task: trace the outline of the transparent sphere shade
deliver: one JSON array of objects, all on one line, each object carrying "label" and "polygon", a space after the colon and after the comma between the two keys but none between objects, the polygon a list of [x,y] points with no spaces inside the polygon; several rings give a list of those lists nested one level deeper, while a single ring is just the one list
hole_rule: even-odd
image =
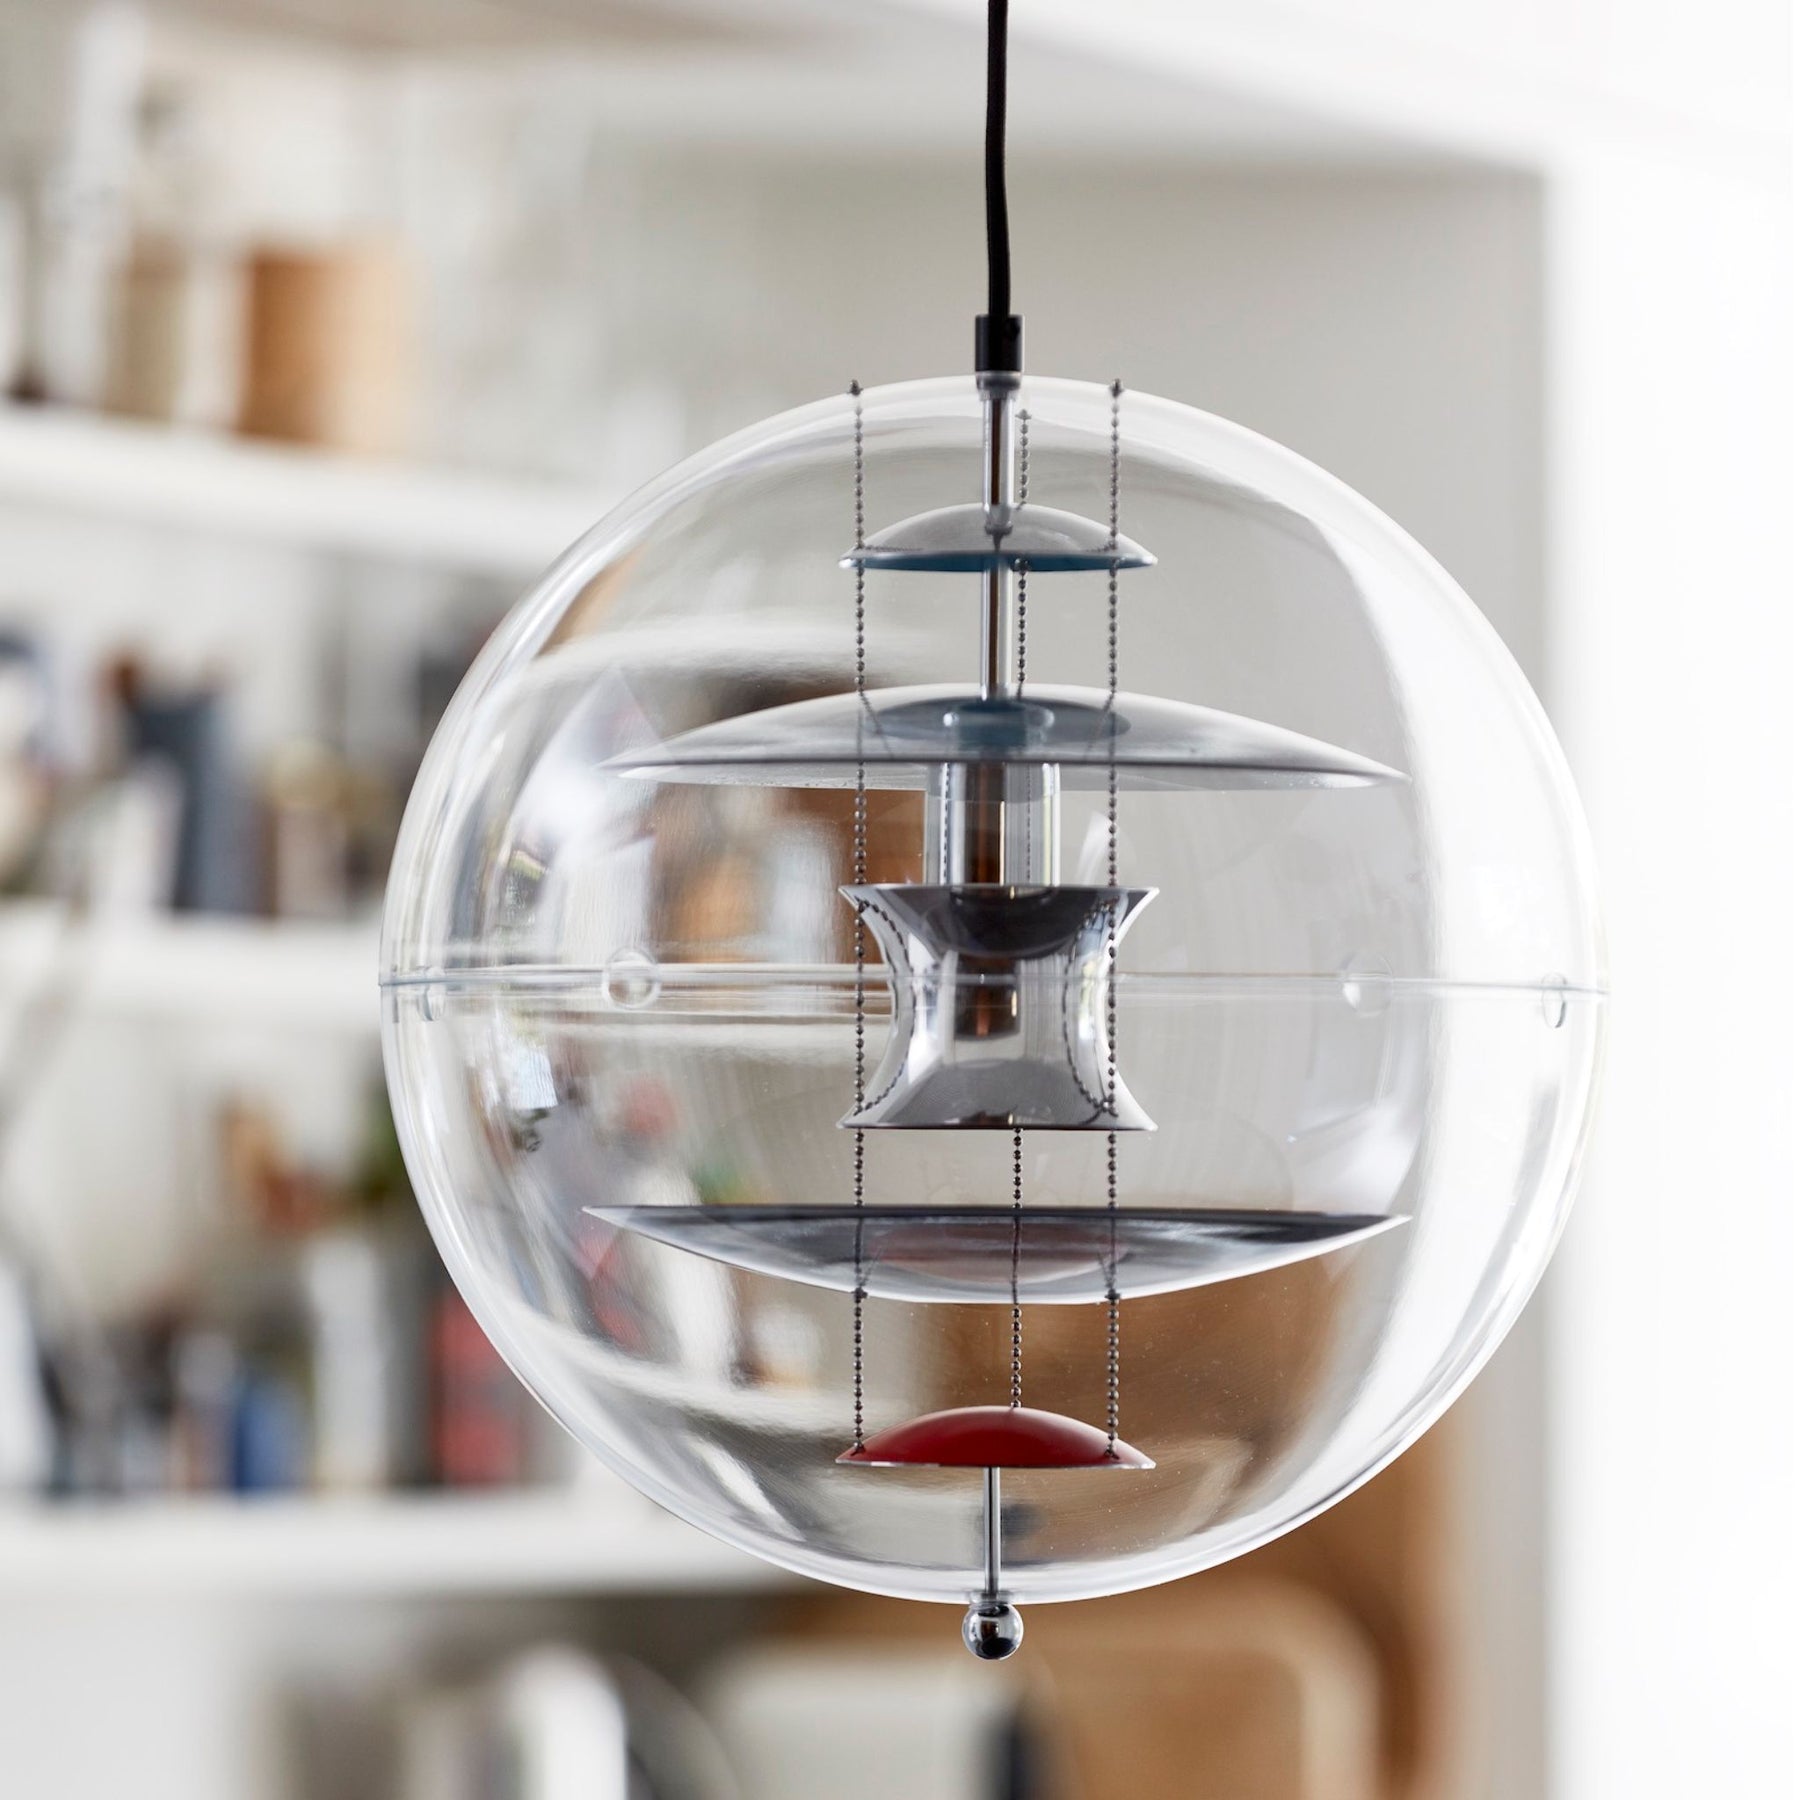
[{"label": "transparent sphere shade", "polygon": [[[410,1173],[445,1260],[483,1325],[541,1401],[605,1462],[683,1518],[790,1569],[877,1592],[967,1602],[998,1556],[1010,1601],[1072,1599],[1167,1580],[1250,1549],[1362,1481],[1438,1416],[1507,1330],[1549,1257],[1579,1169],[1603,1037],[1605,974],[1583,825],[1558,749],[1525,682],[1468,598],[1390,522],[1311,465],[1217,418],[1126,392],[1114,470],[1106,388],[1026,378],[1030,496],[1011,495],[1018,531],[1063,531],[1064,567],[998,553],[981,471],[995,413],[970,379],[911,384],[861,396],[866,543],[914,558],[854,567],[857,422],[848,396],[772,420],[668,473],[576,544],[490,641],[444,720],[407,809],[382,951],[387,1070]],[[1130,569],[1107,566],[1113,478]],[[997,1488],[969,1457],[1009,1457]]]}]

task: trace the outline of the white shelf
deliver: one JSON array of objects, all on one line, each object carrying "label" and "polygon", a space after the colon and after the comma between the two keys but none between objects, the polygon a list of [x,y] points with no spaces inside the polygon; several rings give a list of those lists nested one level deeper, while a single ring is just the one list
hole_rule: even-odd
[{"label": "white shelf", "polygon": [[379,1025],[377,930],[373,922],[337,925],[191,915],[97,916],[73,923],[52,901],[0,904],[0,997],[15,1006],[67,981],[67,1001],[78,1015],[194,1023],[255,1023],[294,1029],[373,1032]]},{"label": "white shelf", "polygon": [[612,497],[577,484],[526,481],[332,454],[62,409],[0,405],[0,499],[334,552],[515,578],[539,570],[608,510]]},{"label": "white shelf", "polygon": [[627,1594],[750,1592],[793,1586],[797,1579],[710,1538],[627,1492],[585,1498],[579,1490],[538,1494],[232,1498],[208,1497],[53,1504],[25,1502],[0,1512],[0,1595],[123,1596],[162,1594],[393,1596],[498,1593]]}]

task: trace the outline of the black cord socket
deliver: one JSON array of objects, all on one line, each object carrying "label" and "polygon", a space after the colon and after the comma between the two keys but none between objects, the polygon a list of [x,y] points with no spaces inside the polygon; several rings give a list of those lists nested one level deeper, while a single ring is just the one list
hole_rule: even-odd
[{"label": "black cord socket", "polygon": [[1022,318],[1016,314],[1001,316],[982,314],[975,320],[975,367],[977,373],[999,372],[1016,374],[1022,372]]}]

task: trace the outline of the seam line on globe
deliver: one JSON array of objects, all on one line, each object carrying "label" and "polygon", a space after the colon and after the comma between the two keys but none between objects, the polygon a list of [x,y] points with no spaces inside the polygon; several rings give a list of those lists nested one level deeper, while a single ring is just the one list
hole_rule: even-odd
[{"label": "seam line on globe", "polygon": [[[1552,991],[1575,998],[1612,998],[1611,985],[1557,981],[1546,978],[1511,981],[1463,980],[1449,977],[1336,974],[1203,974],[1169,971],[1120,971],[1115,978],[1123,992],[1181,988],[1227,990],[1233,987],[1332,991],[1358,979],[1387,992],[1457,994],[1534,995]],[[382,990],[443,986],[547,988],[577,984],[601,989],[608,970],[595,966],[489,965],[465,969],[422,969],[380,975],[377,985]],[[742,964],[655,964],[658,979],[680,985],[683,971],[701,971],[707,984],[750,988],[797,983],[835,982],[849,989],[854,978],[849,966],[770,966],[755,971]],[[649,1014],[649,1009],[609,1008],[622,1015]],[[885,988],[887,976],[877,975],[874,982]]]}]

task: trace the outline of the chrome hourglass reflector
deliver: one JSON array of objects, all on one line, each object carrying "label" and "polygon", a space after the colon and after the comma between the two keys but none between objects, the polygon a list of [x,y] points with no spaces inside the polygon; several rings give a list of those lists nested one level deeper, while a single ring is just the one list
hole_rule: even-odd
[{"label": "chrome hourglass reflector", "polygon": [[[887,1050],[861,1101],[841,1122],[850,1128],[959,1129],[1153,1130],[1154,1126],[1117,1076],[1108,1023],[1111,964],[1119,939],[1154,890],[1038,884],[954,882],[849,886],[843,891],[879,946],[890,970],[894,1014]],[[943,801],[926,829],[941,838],[951,806]]]}]

